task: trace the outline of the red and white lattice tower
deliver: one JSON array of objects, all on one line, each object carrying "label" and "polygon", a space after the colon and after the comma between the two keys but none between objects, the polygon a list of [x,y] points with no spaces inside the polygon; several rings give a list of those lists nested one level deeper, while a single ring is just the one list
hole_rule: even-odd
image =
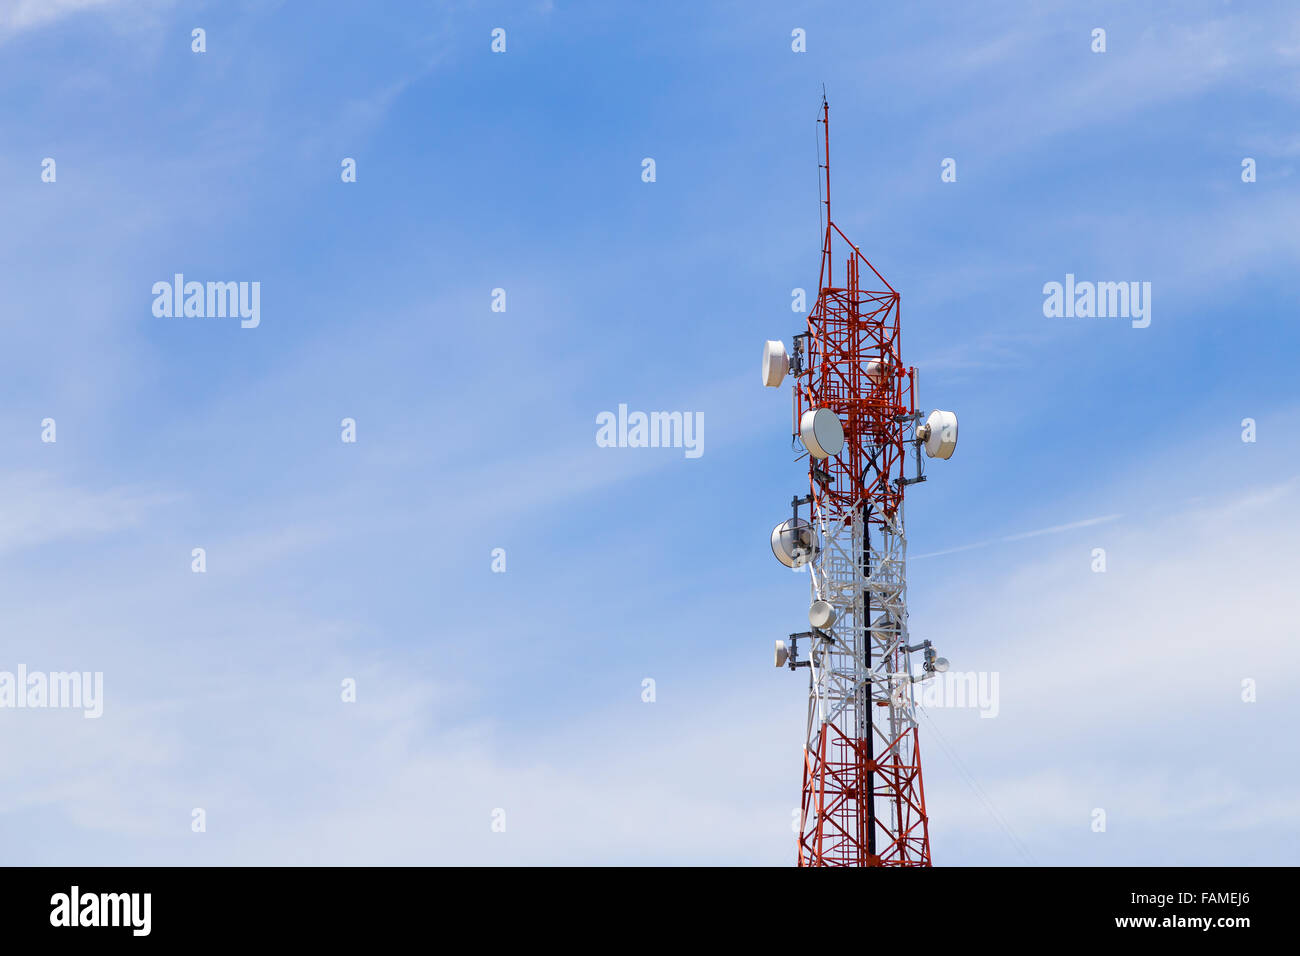
[{"label": "red and white lattice tower", "polygon": [[[899,295],[834,223],[830,205],[829,109],[822,101],[826,219],[817,298],[788,358],[781,342],[769,342],[764,357],[764,384],[777,384],[788,367],[794,390],[794,431],[808,451],[808,495],[793,501],[794,516],[773,532],[773,549],[784,564],[809,573],[811,586],[810,631],[793,634],[790,648],[778,641],[776,665],[809,669],[809,701],[798,847],[799,866],[930,866],[931,854],[912,684],[947,668],[947,661],[935,657],[929,641],[909,645],[906,587],[905,488],[922,479],[920,453],[947,459],[956,445],[956,418],[938,410],[922,425],[915,404],[916,370],[902,364]],[[800,637],[810,645],[806,661],[797,658]],[[914,668],[913,655],[923,652],[921,666]],[[800,505],[808,505],[807,519],[799,517]]]}]

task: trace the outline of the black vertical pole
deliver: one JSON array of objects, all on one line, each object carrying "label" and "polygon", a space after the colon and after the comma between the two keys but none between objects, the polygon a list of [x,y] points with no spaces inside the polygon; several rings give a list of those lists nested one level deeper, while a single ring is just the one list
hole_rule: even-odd
[{"label": "black vertical pole", "polygon": [[[872,856],[876,855],[876,843],[874,801],[874,773],[868,768],[866,775],[866,796],[865,809],[867,825],[867,851]],[[871,633],[870,629],[872,612],[869,586],[864,586],[863,602],[864,610],[863,634],[865,662],[869,673],[872,659]],[[866,716],[864,721],[866,736],[866,751],[868,761],[874,761],[874,747],[872,686],[869,682],[864,692]],[[870,505],[864,502],[861,507],[863,523],[862,568],[865,581],[869,581],[871,577],[869,533]]]}]

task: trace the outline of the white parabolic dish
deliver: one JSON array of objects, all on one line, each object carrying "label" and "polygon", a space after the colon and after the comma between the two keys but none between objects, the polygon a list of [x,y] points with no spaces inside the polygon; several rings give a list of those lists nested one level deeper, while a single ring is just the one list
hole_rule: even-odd
[{"label": "white parabolic dish", "polygon": [[767,340],[764,346],[762,364],[762,375],[764,387],[779,387],[789,370],[789,359],[782,341],[776,340]]},{"label": "white parabolic dish", "polygon": [[775,527],[771,536],[771,544],[774,555],[784,565],[791,568],[803,566],[813,559],[819,550],[815,531],[810,523],[804,519],[788,519]]},{"label": "white parabolic dish", "polygon": [[955,450],[958,436],[958,425],[957,416],[952,411],[933,410],[925,423],[929,430],[925,443],[927,455],[932,458],[949,459]]},{"label": "white parabolic dish", "polygon": [[836,620],[835,608],[827,601],[819,599],[812,602],[809,612],[809,619],[812,626],[819,629],[826,630],[833,626]]},{"label": "white parabolic dish", "polygon": [[800,426],[800,433],[803,443],[813,457],[820,459],[824,459],[837,455],[844,447],[844,431],[838,415],[826,407],[805,411],[801,417]]}]

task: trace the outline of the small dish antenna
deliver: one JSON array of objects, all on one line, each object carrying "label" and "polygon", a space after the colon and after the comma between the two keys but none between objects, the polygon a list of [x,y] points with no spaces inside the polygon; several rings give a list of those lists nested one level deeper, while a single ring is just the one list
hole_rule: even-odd
[{"label": "small dish antenna", "polygon": [[785,665],[789,658],[789,653],[784,640],[775,640],[775,650],[774,661],[775,667],[779,668]]},{"label": "small dish antenna", "polygon": [[934,671],[938,673],[944,673],[948,671],[950,667],[950,663],[947,658],[939,657],[934,660],[933,667]]},{"label": "small dish antenna", "polygon": [[783,342],[778,340],[769,340],[764,343],[762,363],[762,375],[764,387],[779,387],[789,370],[790,365],[789,358]]},{"label": "small dish antenna", "polygon": [[774,555],[785,566],[791,568],[801,567],[814,559],[819,551],[816,533],[812,526],[807,520],[800,518],[791,518],[777,525],[771,534],[771,544]]},{"label": "small dish antenna", "polygon": [[822,460],[837,455],[844,447],[844,434],[842,425],[837,414],[826,407],[804,411],[800,421],[800,435],[803,443],[813,457]]},{"label": "small dish antenna", "polygon": [[812,626],[820,630],[828,630],[833,626],[836,620],[835,608],[827,601],[819,599],[812,602],[809,612],[809,619]]},{"label": "small dish antenna", "polygon": [[917,429],[917,437],[924,442],[927,456],[932,458],[949,459],[955,450],[958,436],[958,422],[956,414],[950,411],[934,410],[923,425]]},{"label": "small dish antenna", "polygon": [[870,360],[867,365],[867,375],[870,381],[876,384],[881,384],[889,377],[891,370],[890,364],[879,360]]}]

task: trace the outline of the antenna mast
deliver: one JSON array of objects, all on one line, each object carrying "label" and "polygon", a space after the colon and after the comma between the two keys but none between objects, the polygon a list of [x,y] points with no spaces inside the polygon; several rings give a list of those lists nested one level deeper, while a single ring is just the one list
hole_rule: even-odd
[{"label": "antenna mast", "polygon": [[[906,486],[923,481],[921,448],[931,457],[950,458],[956,442],[956,416],[936,410],[923,425],[915,403],[916,370],[901,362],[900,296],[830,218],[829,104],[822,98],[826,218],[818,296],[803,331],[795,335],[793,356],[786,356],[783,341],[765,344],[764,383],[778,386],[788,372],[793,379],[796,430],[808,451],[808,495],[792,500],[794,515],[772,532],[773,552],[787,567],[810,572],[810,629],[777,642],[776,665],[809,670],[809,699],[798,848],[799,866],[930,866],[931,855],[912,686],[948,668],[927,642],[909,643],[903,501]],[[832,242],[837,234],[850,250],[836,274]],[[808,660],[798,660],[798,640],[808,641]],[[923,652],[921,667],[914,667],[913,654]],[[909,452],[913,452],[914,474],[908,477]],[[799,506],[807,504],[807,519],[799,517]]]}]

